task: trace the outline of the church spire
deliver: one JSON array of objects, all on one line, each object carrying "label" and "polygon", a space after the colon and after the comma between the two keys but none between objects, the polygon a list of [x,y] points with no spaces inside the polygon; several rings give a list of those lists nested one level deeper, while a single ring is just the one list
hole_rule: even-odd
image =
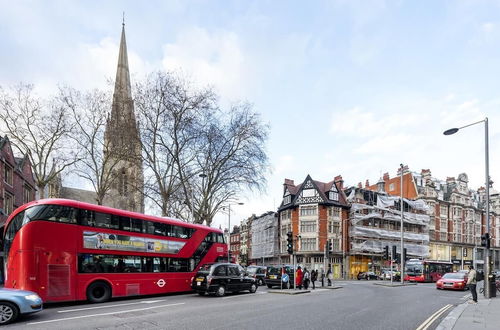
[{"label": "church spire", "polygon": [[132,98],[131,91],[131,87],[129,70],[127,48],[125,34],[125,25],[123,21],[122,26],[122,31],[120,45],[115,85],[114,98],[120,98],[123,100]]}]

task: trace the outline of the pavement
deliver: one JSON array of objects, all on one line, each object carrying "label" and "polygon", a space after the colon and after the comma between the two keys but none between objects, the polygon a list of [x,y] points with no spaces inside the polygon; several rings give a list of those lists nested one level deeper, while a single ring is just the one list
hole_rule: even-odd
[{"label": "pavement", "polygon": [[485,299],[483,294],[478,292],[478,304],[471,304],[467,301],[455,307],[441,323],[436,328],[436,330],[463,330],[486,329],[500,329],[500,297],[496,297],[489,299]]}]

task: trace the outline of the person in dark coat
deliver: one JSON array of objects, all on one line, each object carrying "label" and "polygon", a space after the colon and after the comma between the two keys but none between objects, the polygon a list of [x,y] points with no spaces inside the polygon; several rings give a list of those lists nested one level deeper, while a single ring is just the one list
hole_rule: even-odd
[{"label": "person in dark coat", "polygon": [[305,266],[303,274],[303,281],[304,289],[308,290],[310,279],[310,273]]},{"label": "person in dark coat", "polygon": [[311,278],[312,288],[315,289],[315,282],[317,279],[318,275],[318,271],[316,270],[312,270],[311,273]]}]

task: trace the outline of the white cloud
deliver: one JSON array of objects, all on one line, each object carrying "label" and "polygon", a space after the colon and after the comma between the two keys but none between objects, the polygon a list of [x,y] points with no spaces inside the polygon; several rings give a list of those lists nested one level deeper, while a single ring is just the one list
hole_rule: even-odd
[{"label": "white cloud", "polygon": [[222,30],[211,32],[199,27],[193,27],[183,31],[178,35],[175,43],[166,44],[163,48],[164,54],[162,62],[163,68],[168,71],[181,69],[183,71],[187,72],[193,77],[195,82],[198,82],[204,85],[213,85],[221,96],[231,101],[240,99],[242,95],[244,76],[244,68],[245,56],[240,48],[238,36],[235,33]]}]

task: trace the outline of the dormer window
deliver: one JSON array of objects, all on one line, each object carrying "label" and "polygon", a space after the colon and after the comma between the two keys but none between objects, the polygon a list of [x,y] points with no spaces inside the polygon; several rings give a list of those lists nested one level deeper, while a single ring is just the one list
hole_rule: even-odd
[{"label": "dormer window", "polygon": [[289,196],[285,196],[283,200],[283,204],[286,205],[290,203],[291,201],[291,195],[287,195]]},{"label": "dormer window", "polygon": [[329,199],[332,200],[337,201],[339,200],[339,196],[338,192],[330,191],[329,194]]},{"label": "dormer window", "polygon": [[302,197],[313,197],[317,196],[317,193],[315,189],[304,189],[302,192]]}]

